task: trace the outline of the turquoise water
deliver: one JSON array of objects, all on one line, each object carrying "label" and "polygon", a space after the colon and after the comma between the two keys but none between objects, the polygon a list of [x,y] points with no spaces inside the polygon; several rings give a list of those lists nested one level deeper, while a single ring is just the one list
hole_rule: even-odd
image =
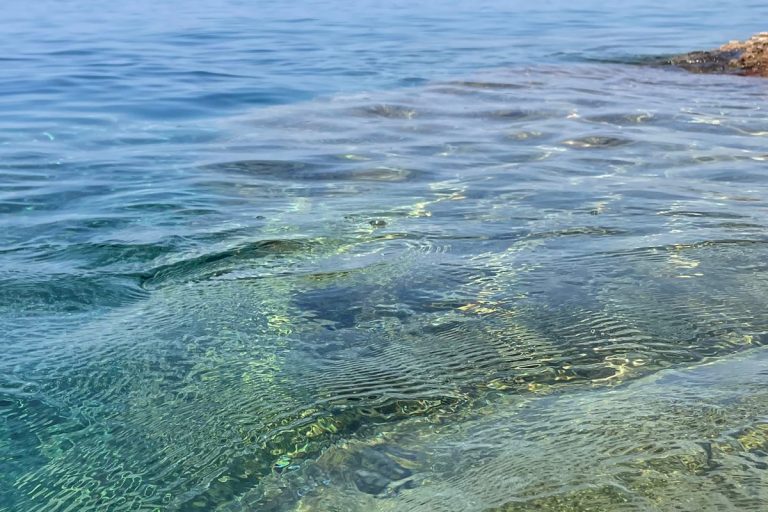
[{"label": "turquoise water", "polygon": [[768,501],[768,397],[765,393],[768,289],[767,81],[752,78],[695,75],[634,65],[638,58],[709,47],[765,29],[768,6],[757,4],[630,2],[607,10],[602,2],[436,3],[236,2],[109,5],[82,1],[8,4],[0,36],[0,511],[244,510],[349,511],[390,510],[764,510]]}]

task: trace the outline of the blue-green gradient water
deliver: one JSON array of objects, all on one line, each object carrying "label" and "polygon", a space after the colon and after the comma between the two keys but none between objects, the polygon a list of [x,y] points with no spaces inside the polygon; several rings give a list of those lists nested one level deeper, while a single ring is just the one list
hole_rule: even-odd
[{"label": "blue-green gradient water", "polygon": [[0,512],[139,511],[764,511],[768,503],[768,280],[768,80],[730,76],[707,76],[631,64],[642,57],[711,47],[768,28],[765,2],[661,1],[422,2],[324,1],[119,2],[10,0],[0,12]]}]

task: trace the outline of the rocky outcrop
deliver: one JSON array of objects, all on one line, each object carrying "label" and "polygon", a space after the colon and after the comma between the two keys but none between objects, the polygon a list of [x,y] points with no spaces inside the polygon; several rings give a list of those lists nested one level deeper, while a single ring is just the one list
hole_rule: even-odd
[{"label": "rocky outcrop", "polygon": [[664,60],[663,64],[677,66],[696,73],[725,73],[768,77],[768,32],[762,32],[745,41],[732,41],[716,49],[705,51],[698,51],[672,57]]}]

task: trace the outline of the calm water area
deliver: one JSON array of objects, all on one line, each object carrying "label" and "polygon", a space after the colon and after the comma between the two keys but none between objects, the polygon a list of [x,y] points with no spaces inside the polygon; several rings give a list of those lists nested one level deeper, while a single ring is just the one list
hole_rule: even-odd
[{"label": "calm water area", "polygon": [[137,1],[110,3],[82,0],[6,1],[0,13],[0,512],[131,511],[768,511],[768,245],[768,79],[694,74],[638,64],[643,58],[708,48],[767,29],[768,3],[753,1],[467,1]]}]

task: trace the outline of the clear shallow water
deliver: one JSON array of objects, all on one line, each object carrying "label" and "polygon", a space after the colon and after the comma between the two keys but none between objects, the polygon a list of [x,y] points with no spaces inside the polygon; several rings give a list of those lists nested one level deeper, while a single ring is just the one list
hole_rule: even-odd
[{"label": "clear shallow water", "polygon": [[69,7],[41,4],[10,9],[0,93],[0,327],[4,333],[0,366],[0,510],[564,510],[763,510],[765,501],[766,400],[764,396],[766,312],[766,84],[763,80],[703,76],[603,62],[704,47],[756,31],[765,7],[631,5],[605,13],[599,5],[500,8],[494,5],[354,7],[315,3],[292,7],[230,3],[225,10],[181,7],[116,6],[108,12],[78,1]]}]

